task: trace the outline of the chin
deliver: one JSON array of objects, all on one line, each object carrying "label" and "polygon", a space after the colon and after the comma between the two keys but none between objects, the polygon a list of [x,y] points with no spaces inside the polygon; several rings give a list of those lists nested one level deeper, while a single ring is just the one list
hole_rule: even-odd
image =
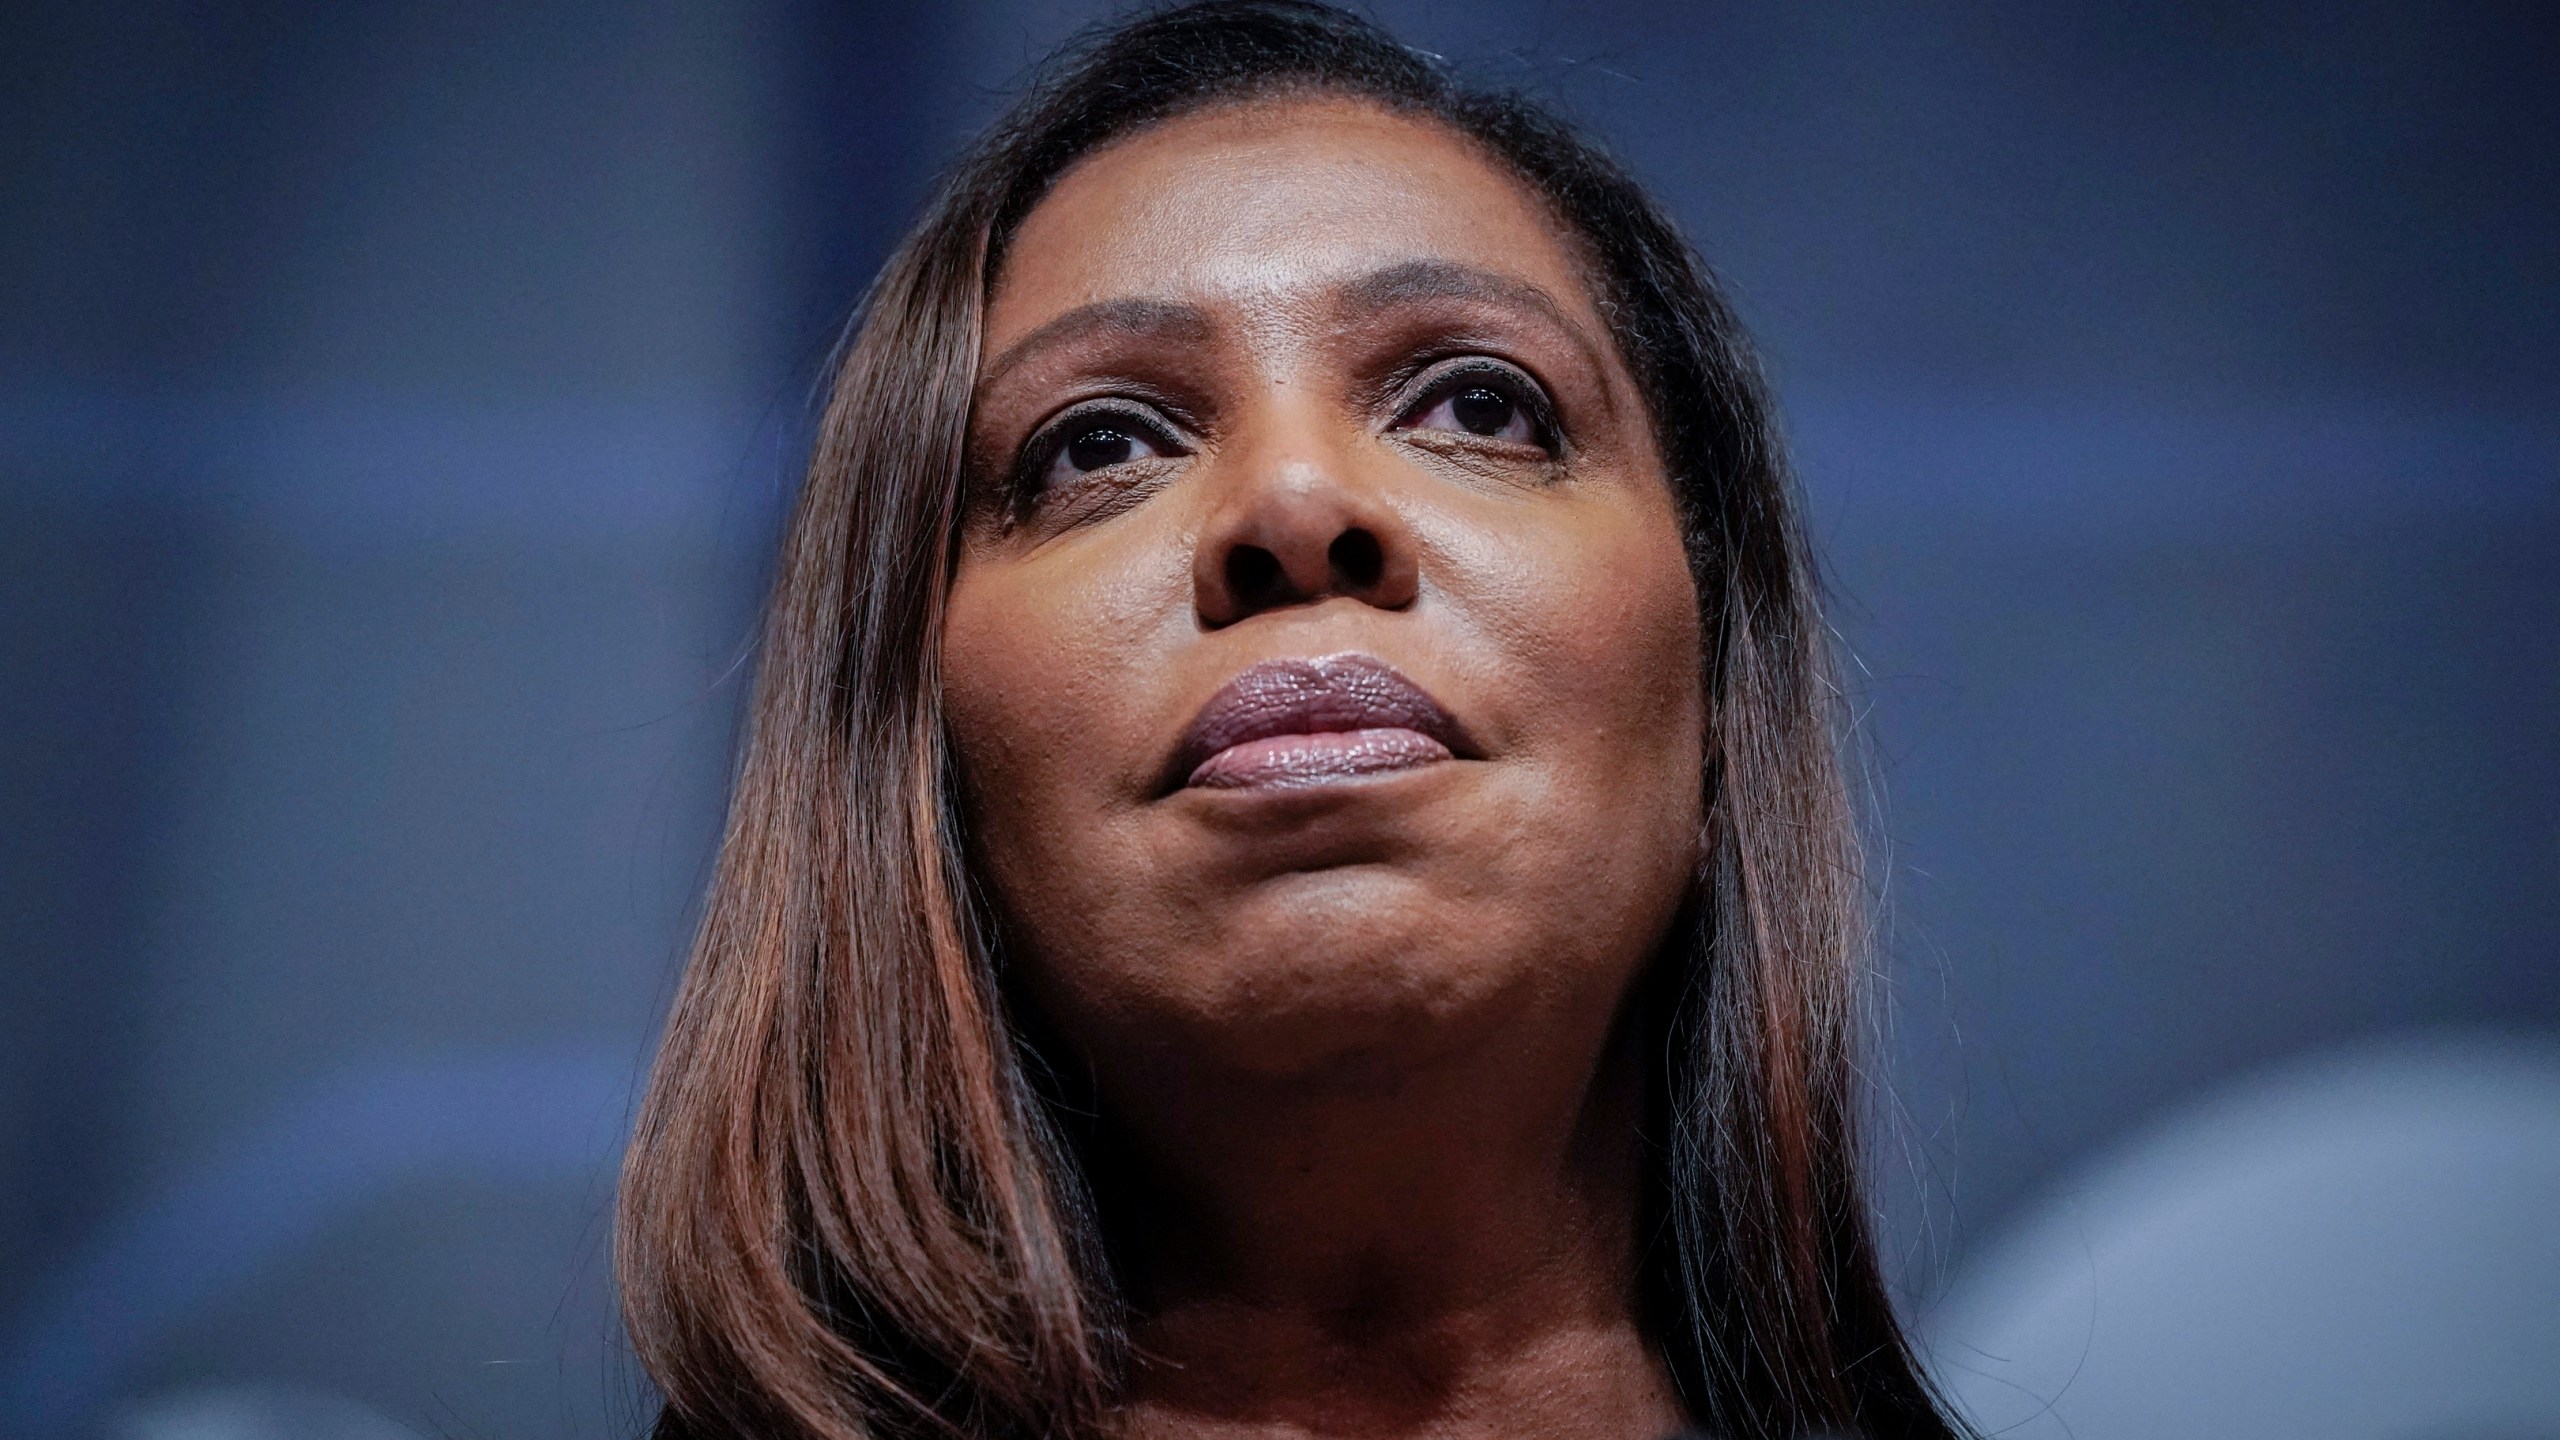
[{"label": "chin", "polygon": [[1533,947],[1510,943],[1508,917],[1432,894],[1424,882],[1388,866],[1356,866],[1280,877],[1259,885],[1224,928],[1230,938],[1187,963],[1212,969],[1186,990],[1201,1003],[1182,1023],[1203,1033],[1203,1051],[1240,1071],[1271,1079],[1360,1079],[1420,1064],[1512,1011],[1540,988],[1542,966]]}]

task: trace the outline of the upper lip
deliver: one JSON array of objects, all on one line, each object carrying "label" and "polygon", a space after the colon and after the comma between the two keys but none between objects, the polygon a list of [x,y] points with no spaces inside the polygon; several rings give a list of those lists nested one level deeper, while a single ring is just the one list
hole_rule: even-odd
[{"label": "upper lip", "polygon": [[1206,702],[1186,728],[1169,767],[1167,790],[1180,789],[1205,760],[1232,746],[1278,735],[1332,733],[1384,728],[1406,728],[1440,741],[1455,757],[1473,757],[1475,750],[1463,727],[1433,696],[1390,664],[1365,654],[1347,653],[1313,658],[1264,661],[1239,673]]}]

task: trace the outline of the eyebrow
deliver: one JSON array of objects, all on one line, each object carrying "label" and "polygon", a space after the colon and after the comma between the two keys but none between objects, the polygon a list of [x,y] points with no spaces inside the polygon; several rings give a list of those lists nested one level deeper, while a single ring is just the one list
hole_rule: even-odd
[{"label": "eyebrow", "polygon": [[[1343,284],[1335,293],[1335,305],[1358,313],[1435,300],[1470,301],[1530,312],[1557,327],[1600,369],[1602,352],[1584,326],[1546,289],[1526,280],[1454,261],[1419,259],[1386,266]],[[982,394],[1044,353],[1098,337],[1190,343],[1204,342],[1214,334],[1215,324],[1203,307],[1175,300],[1128,297],[1094,302],[1071,309],[1044,323],[983,366],[976,387]]]},{"label": "eyebrow", "polygon": [[1584,326],[1546,289],[1526,280],[1458,262],[1439,260],[1415,260],[1385,267],[1344,286],[1340,297],[1347,305],[1368,311],[1442,298],[1478,302],[1531,311],[1561,329],[1597,367],[1602,353]]},{"label": "eyebrow", "polygon": [[1097,337],[1196,342],[1209,338],[1214,328],[1204,309],[1174,300],[1124,298],[1091,303],[1069,310],[1041,325],[993,359],[983,368],[977,384],[982,390],[993,386],[1010,372],[1052,350]]}]

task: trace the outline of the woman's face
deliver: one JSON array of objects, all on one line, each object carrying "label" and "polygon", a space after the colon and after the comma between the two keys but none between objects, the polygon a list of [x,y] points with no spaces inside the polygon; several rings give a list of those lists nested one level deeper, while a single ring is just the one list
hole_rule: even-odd
[{"label": "woman's face", "polygon": [[1586,1062],[1677,911],[1698,853],[1702,721],[1697,602],[1646,408],[1604,325],[1570,239],[1534,196],[1452,132],[1355,101],[1297,99],[1211,109],[1097,151],[1066,174],[1020,226],[988,305],[971,437],[973,468],[993,498],[973,512],[951,597],[943,654],[946,702],[977,853],[1007,921],[1016,979],[1112,1091],[1208,1065],[1270,1080],[1376,1078],[1470,1045],[1516,1045],[1522,1065]]}]

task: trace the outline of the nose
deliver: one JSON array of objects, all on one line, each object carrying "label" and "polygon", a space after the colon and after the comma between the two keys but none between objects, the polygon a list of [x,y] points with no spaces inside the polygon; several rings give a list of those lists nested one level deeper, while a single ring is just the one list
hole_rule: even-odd
[{"label": "nose", "polygon": [[1416,546],[1409,528],[1377,494],[1347,477],[1342,459],[1309,447],[1293,447],[1284,453],[1239,458],[1239,472],[1201,535],[1194,561],[1195,606],[1203,624],[1216,629],[1267,611],[1341,597],[1391,611],[1411,606],[1419,590]]}]

